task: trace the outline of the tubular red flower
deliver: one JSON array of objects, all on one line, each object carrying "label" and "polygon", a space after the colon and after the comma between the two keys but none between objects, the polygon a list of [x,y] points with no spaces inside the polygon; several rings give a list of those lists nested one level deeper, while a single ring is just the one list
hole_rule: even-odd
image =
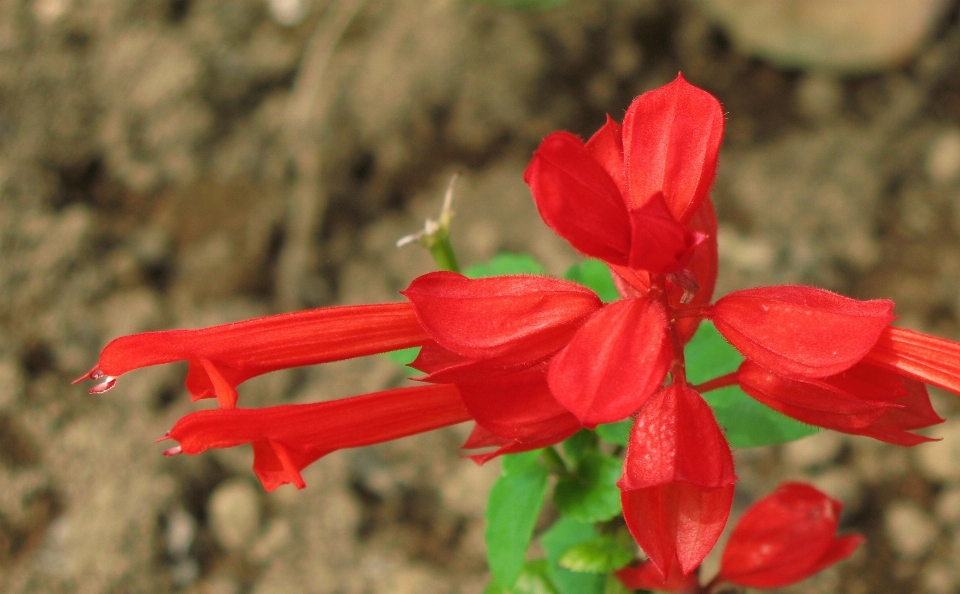
[{"label": "tubular red flower", "polygon": [[179,450],[173,453],[197,454],[212,448],[225,448],[251,443],[254,450],[254,469],[266,490],[271,491],[283,484],[293,484],[298,488],[306,487],[300,471],[314,461],[336,450],[371,445],[471,420],[456,386],[441,384],[390,390],[342,399],[309,404],[286,405],[257,409],[208,410],[191,413],[178,421],[167,436],[179,442]]},{"label": "tubular red flower", "polygon": [[621,420],[639,410],[647,400],[662,384],[672,359],[672,353],[667,332],[668,325],[666,313],[662,305],[654,301],[640,298],[622,300],[609,304],[589,318],[566,347],[551,360],[548,379],[550,388],[557,400],[569,410],[587,427]]},{"label": "tubular red flower", "polygon": [[[115,378],[133,369],[186,360],[189,364],[186,386],[194,400],[216,396],[221,408],[234,408],[237,398],[236,386],[253,377],[275,370],[340,360],[426,344],[430,340],[418,322],[412,306],[407,303],[385,304],[323,308],[263,317],[195,330],[173,330],[136,334],[115,339],[104,348],[97,365],[74,383],[87,379]],[[92,391],[104,391],[99,386]]]},{"label": "tubular red flower", "polygon": [[859,535],[835,537],[842,504],[805,484],[788,483],[781,486],[771,495],[759,501],[748,510],[734,529],[723,555],[718,580],[752,588],[775,588],[795,583],[849,556],[865,540]]},{"label": "tubular red flower", "polygon": [[685,575],[694,570],[714,546],[722,531],[729,513],[736,479],[730,449],[709,407],[697,393],[685,384],[674,384],[662,390],[643,407],[632,429],[624,466],[624,475],[617,484],[621,489],[625,521],[635,539],[665,578],[668,572],[675,557]]},{"label": "tubular red flower", "polygon": [[715,174],[718,154],[724,128],[723,110],[716,98],[705,91],[689,84],[679,75],[672,83],[643,94],[634,100],[625,115],[622,129],[625,169],[629,191],[627,203],[629,208],[638,208],[659,191],[663,192],[670,210],[676,220],[684,224],[697,210],[711,188]]},{"label": "tubular red flower", "polygon": [[898,327],[886,327],[871,350],[867,354],[864,360],[875,365],[894,371],[900,374],[960,395],[960,343]]},{"label": "tubular red flower", "polygon": [[504,276],[478,279],[469,279],[453,272],[437,272],[420,276],[402,293],[411,301],[421,324],[431,338],[444,348],[466,358],[478,360],[492,360],[504,367],[540,361],[562,348],[588,316],[600,308],[601,302],[593,292],[583,286],[563,280],[531,275]]},{"label": "tubular red flower", "polygon": [[880,400],[868,400],[846,392],[824,381],[812,379],[792,379],[771,372],[750,360],[743,362],[737,373],[738,382],[746,393],[766,405],[786,415],[806,423],[839,431],[848,432],[865,428],[882,417],[894,404]]},{"label": "tubular red flower", "polygon": [[787,376],[820,378],[839,373],[851,367],[866,356],[892,320],[893,303],[888,300],[859,301],[816,288],[795,286],[776,286],[737,291],[718,300],[713,311],[712,319],[718,331],[735,347],[748,358],[776,373]]},{"label": "tubular red flower", "polygon": [[586,144],[567,132],[550,134],[536,151],[524,175],[544,222],[578,250],[615,266],[657,274],[677,272],[685,267],[698,244],[707,239],[700,230],[685,226],[700,211],[713,180],[724,123],[722,109],[715,98],[678,77],[674,82],[636,98],[629,108],[622,128],[608,116],[606,123]]},{"label": "tubular red flower", "polygon": [[911,446],[933,440],[908,431],[928,427],[943,421],[932,408],[926,388],[920,383],[867,363],[859,363],[839,374],[821,379],[796,379],[779,376],[750,361],[745,361],[736,374],[737,380],[745,392],[764,404],[786,415],[806,423],[847,433],[866,436],[897,445]]}]

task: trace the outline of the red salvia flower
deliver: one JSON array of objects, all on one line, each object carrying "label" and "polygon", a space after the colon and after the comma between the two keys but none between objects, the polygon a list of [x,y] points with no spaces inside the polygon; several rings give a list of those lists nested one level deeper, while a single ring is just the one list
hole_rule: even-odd
[{"label": "red salvia flower", "polygon": [[252,443],[254,452],[254,469],[266,490],[271,491],[283,484],[294,484],[298,489],[306,486],[299,471],[325,455],[339,449],[366,446],[468,421],[471,417],[462,402],[455,386],[447,384],[397,389],[318,403],[274,406],[261,409],[204,410],[192,413],[180,419],[166,437],[178,441],[179,445],[166,451],[168,455],[183,453],[197,454],[211,448],[223,448]]},{"label": "red salvia flower", "polygon": [[663,577],[652,560],[619,570],[615,576],[628,588],[675,592],[705,593],[718,591],[717,587],[725,583],[746,587],[767,589],[787,586],[805,579],[850,556],[866,539],[856,534],[836,537],[842,504],[810,486],[800,483],[785,483],[770,495],[758,501],[746,511],[734,529],[722,555],[720,572],[708,585],[700,586],[696,578],[696,572],[684,573],[678,563],[674,562]]},{"label": "red salvia flower", "polygon": [[173,330],[142,333],[115,339],[104,348],[97,365],[74,383],[87,379],[103,380],[90,391],[96,394],[110,389],[120,375],[137,368],[180,361],[188,361],[186,386],[194,400],[216,397],[221,408],[233,408],[237,400],[236,386],[253,377],[276,370],[346,359],[425,344],[429,339],[420,326],[409,303],[332,307],[263,317],[196,330]]},{"label": "red salvia flower", "polygon": [[709,407],[699,394],[685,384],[674,384],[662,390],[648,402],[638,416],[631,431],[623,475],[617,485],[621,488],[624,518],[635,539],[664,577],[668,577],[669,569],[676,561],[685,575],[696,568],[713,547],[724,528],[731,506],[736,478],[730,449]]},{"label": "red salvia flower", "polygon": [[777,588],[796,583],[851,555],[864,540],[861,535],[835,536],[842,504],[808,485],[797,483],[786,483],[748,509],[735,528],[724,551],[717,581],[753,588]]},{"label": "red salvia flower", "polygon": [[797,286],[777,286],[737,291],[718,300],[711,316],[718,331],[746,357],[774,372],[788,376],[820,378],[839,373],[851,367],[866,355],[892,320],[893,303],[888,300],[859,301],[820,289]]}]

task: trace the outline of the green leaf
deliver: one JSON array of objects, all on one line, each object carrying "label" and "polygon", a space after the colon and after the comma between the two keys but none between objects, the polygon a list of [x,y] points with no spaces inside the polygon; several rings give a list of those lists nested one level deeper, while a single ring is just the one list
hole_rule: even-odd
[{"label": "green leaf", "polygon": [[608,574],[606,577],[606,582],[603,594],[631,594],[632,591],[625,586],[616,578],[614,574]]},{"label": "green leaf", "polygon": [[564,278],[588,287],[600,296],[601,300],[605,302],[611,302],[621,298],[614,284],[609,268],[603,263],[597,260],[587,259],[573,266],[565,273]]},{"label": "green leaf", "polygon": [[527,274],[545,274],[545,269],[538,261],[528,254],[500,253],[487,262],[471,265],[464,271],[464,275],[470,278],[480,278],[504,275]]},{"label": "green leaf", "polygon": [[495,5],[504,8],[521,11],[543,11],[559,7],[569,2],[569,0],[481,0],[482,2]]},{"label": "green leaf", "polygon": [[577,466],[575,473],[561,478],[556,485],[553,498],[554,503],[562,515],[584,522],[597,522],[609,520],[621,512],[620,491],[615,484],[622,474],[622,461],[605,455],[598,451],[594,450],[585,453]]},{"label": "green leaf", "polygon": [[[733,386],[705,393],[704,398],[712,408],[717,420],[724,429],[728,440],[733,448],[744,448],[783,443],[796,440],[817,432],[816,428],[792,419],[752,399],[738,387]],[[711,322],[704,321],[686,348],[686,364],[688,380],[692,383],[700,383],[736,371],[744,358],[717,331]]]},{"label": "green leaf", "polygon": [[629,564],[635,558],[635,553],[627,548],[616,539],[611,537],[603,536],[594,540],[576,545],[567,550],[560,558],[559,565],[577,572],[604,574],[617,570]]},{"label": "green leaf", "polygon": [[514,586],[506,588],[495,582],[489,584],[483,594],[565,594],[558,590],[551,577],[549,565],[545,559],[527,563]]},{"label": "green leaf", "polygon": [[561,594],[604,594],[604,582],[602,577],[597,575],[573,572],[557,565],[562,554],[573,546],[593,540],[598,536],[593,524],[584,523],[568,518],[562,517],[540,536],[540,541],[550,565],[550,574],[554,583],[558,586]]},{"label": "green leaf", "polygon": [[595,450],[597,442],[596,436],[594,432],[585,429],[578,432],[563,442],[562,445],[563,450],[567,457],[575,463],[578,463],[586,453]]},{"label": "green leaf", "polygon": [[600,438],[610,443],[624,447],[628,446],[629,437],[633,424],[632,418],[619,422],[597,426],[595,431]]},{"label": "green leaf", "polygon": [[548,480],[548,470],[536,462],[541,452],[536,451],[504,457],[503,475],[496,481],[489,495],[486,513],[487,525],[485,535],[490,570],[499,585],[512,589],[524,569],[526,554],[538,516],[546,495]]}]

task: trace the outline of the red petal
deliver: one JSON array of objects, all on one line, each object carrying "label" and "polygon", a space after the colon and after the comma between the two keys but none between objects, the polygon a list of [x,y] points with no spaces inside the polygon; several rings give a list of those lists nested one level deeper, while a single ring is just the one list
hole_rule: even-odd
[{"label": "red petal", "polygon": [[597,162],[580,139],[566,132],[557,132],[548,136],[536,151],[525,173],[524,179],[531,189],[537,207],[545,223],[581,253],[607,261],[622,264],[626,262],[629,253],[630,229],[626,208],[618,186],[601,163]]},{"label": "red petal", "polygon": [[705,487],[719,487],[733,484],[736,480],[732,455],[728,444],[710,408],[699,394],[686,384],[674,384],[661,391],[647,402],[633,425],[624,466],[624,474],[618,483],[619,488],[626,491],[681,481]]},{"label": "red petal", "polygon": [[960,395],[960,343],[898,327],[887,327],[865,359],[865,361],[897,372],[906,376]]},{"label": "red petal", "polygon": [[712,319],[719,332],[748,358],[779,374],[806,377],[825,377],[843,372],[865,357],[893,318],[893,303],[888,300],[859,301],[816,288],[795,286],[777,286],[736,291],[717,301]]},{"label": "red petal", "polygon": [[116,338],[104,348],[97,366],[76,382],[102,374],[115,377],[137,368],[186,360],[190,363],[187,387],[194,399],[211,397],[216,394],[222,405],[231,406],[236,399],[235,386],[255,376],[275,370],[346,359],[425,344],[430,339],[419,325],[412,306],[407,303],[324,308],[270,316],[195,330],[174,330],[144,333]]},{"label": "red petal", "polygon": [[626,523],[633,537],[662,575],[667,575],[671,564],[678,562],[683,574],[688,574],[697,568],[716,543],[727,521],[734,493],[734,485],[711,488],[679,482],[636,490],[626,490],[622,492],[622,506]]},{"label": "red petal", "polygon": [[660,303],[644,299],[628,299],[608,304],[588,319],[566,347],[551,360],[548,382],[551,390],[558,401],[588,427],[621,420],[637,411],[662,384],[672,359],[672,352],[669,346],[666,313]]},{"label": "red petal", "polygon": [[180,419],[169,433],[169,437],[178,441],[184,454],[197,454],[211,448],[225,448],[250,443],[254,444],[254,468],[266,490],[271,491],[282,484],[291,483],[301,488],[304,484],[299,472],[315,460],[338,449],[366,446],[464,422],[471,418],[460,398],[458,390],[453,385],[431,385],[422,387],[402,388],[337,400],[309,404],[276,406],[260,409],[206,410],[192,413]]},{"label": "red petal", "polygon": [[737,372],[737,380],[746,393],[762,403],[788,416],[812,425],[849,433],[862,429],[881,418],[894,405],[888,402],[864,400],[841,390],[823,381],[810,379],[802,380],[787,378],[773,373],[749,360],[743,363]]},{"label": "red petal", "polygon": [[542,360],[564,346],[587,317],[601,306],[599,298],[587,288],[563,280],[531,275],[506,276],[472,279],[450,272],[435,272],[418,277],[403,294],[412,302],[418,318],[428,334],[444,348],[471,359],[494,359],[503,366],[517,365]]},{"label": "red petal", "polygon": [[422,347],[416,359],[409,366],[428,374],[424,377],[417,380],[433,383],[455,383],[465,381],[473,381],[517,373],[541,362],[535,361],[528,361],[521,364],[504,365],[497,359],[476,360],[463,357],[445,349],[435,343],[431,343]]},{"label": "red petal", "polygon": [[892,402],[902,408],[890,408],[881,418],[862,429],[852,432],[890,443],[903,446],[912,446],[938,440],[921,435],[909,433],[909,431],[928,427],[944,421],[932,407],[926,387],[921,383],[914,380],[904,379],[903,384],[906,388],[905,395]]},{"label": "red petal", "polygon": [[748,509],[733,531],[722,558],[719,579],[743,586],[759,588],[781,587],[802,580],[842,557],[837,557],[848,549],[852,541],[846,540],[835,548],[835,534],[842,505],[810,486],[798,483],[785,483],[769,496],[761,500]]},{"label": "red petal", "polygon": [[586,148],[595,161],[601,165],[615,183],[623,196],[627,195],[623,150],[622,132],[620,124],[607,115],[605,124],[587,141]]},{"label": "red petal", "polygon": [[678,75],[677,79],[669,84],[644,94],[635,99],[628,110],[623,122],[623,142],[628,183],[630,191],[628,203],[631,208],[640,207],[658,191],[662,191],[675,219],[685,223],[698,208],[707,195],[713,182],[724,125],[723,111],[718,101],[710,94],[691,85]]},{"label": "red petal", "polygon": [[809,575],[813,575],[847,558],[855,552],[857,548],[866,542],[866,538],[858,534],[850,534],[835,539],[825,554],[814,566],[811,570]]},{"label": "red petal", "polygon": [[[485,453],[469,454],[466,456],[481,465],[490,460],[505,454],[510,454],[530,451],[554,445],[563,441],[570,437],[583,427],[572,417],[573,421],[565,420],[559,418],[554,420],[552,425],[541,424],[539,433],[535,438],[524,440],[507,440],[495,450]],[[474,447],[490,447],[486,446],[472,445],[470,440],[462,446],[465,450]],[[475,443],[479,443],[479,440],[471,440]]]},{"label": "red petal", "polygon": [[642,206],[629,212],[632,231],[632,239],[629,266],[634,269],[644,269],[655,275],[667,272],[676,272],[687,266],[696,247],[706,239],[706,234],[691,231],[676,221],[669,211],[661,191]]},{"label": "red petal", "polygon": [[909,395],[902,377],[897,373],[862,362],[836,375],[826,377],[823,381],[861,399],[888,402],[894,402]]},{"label": "red petal", "polygon": [[464,404],[477,423],[498,436],[523,442],[538,440],[544,436],[551,437],[568,427],[582,428],[577,419],[556,401],[547,386],[545,368],[541,366],[518,373],[479,381],[458,383]]},{"label": "red petal", "polygon": [[678,563],[675,559],[674,563],[670,566],[666,580],[660,573],[656,566],[650,561],[643,562],[636,566],[623,568],[615,572],[615,577],[625,586],[631,590],[639,589],[672,592],[687,592],[698,587],[697,573],[684,574]]}]

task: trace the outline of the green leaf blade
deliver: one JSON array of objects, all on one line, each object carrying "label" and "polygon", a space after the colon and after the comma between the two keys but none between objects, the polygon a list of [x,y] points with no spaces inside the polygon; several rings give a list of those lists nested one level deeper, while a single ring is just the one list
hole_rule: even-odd
[{"label": "green leaf blade", "polygon": [[504,275],[529,274],[545,274],[545,269],[537,260],[528,254],[521,254],[505,252],[497,255],[487,262],[474,264],[464,270],[464,275],[470,278],[481,278]]},{"label": "green leaf blade", "polygon": [[[751,398],[738,387],[734,386],[705,393],[704,397],[713,410],[718,422],[723,428],[730,445],[735,448],[746,448],[785,443],[816,433],[817,429],[788,417]],[[700,326],[696,334],[687,346],[685,354],[688,380],[692,383],[701,383],[722,375],[735,372],[744,358],[719,333],[710,321],[705,320]]]},{"label": "green leaf blade", "polygon": [[616,539],[611,537],[603,536],[594,540],[576,545],[567,550],[560,558],[558,565],[576,572],[603,574],[610,573],[628,565],[635,558],[635,553],[627,548]]},{"label": "green leaf blade", "polygon": [[508,589],[514,586],[524,569],[526,554],[539,513],[546,496],[548,481],[548,471],[536,461],[541,452],[537,451],[505,457],[503,474],[495,483],[490,493],[486,513],[487,524],[485,535],[490,570],[498,584]]},{"label": "green leaf blade", "polygon": [[616,484],[622,473],[622,461],[604,455],[598,451],[594,450],[584,454],[577,466],[575,473],[561,478],[556,485],[553,498],[554,503],[562,515],[583,522],[599,522],[609,520],[621,513],[621,493]]},{"label": "green leaf blade", "polygon": [[565,279],[586,286],[595,292],[605,302],[611,302],[620,298],[609,269],[605,264],[597,260],[587,259],[569,268],[564,276]]},{"label": "green leaf blade", "polygon": [[558,561],[564,552],[576,545],[596,539],[597,535],[596,530],[592,524],[580,522],[566,517],[562,517],[540,536],[540,541],[550,565],[550,573],[553,581],[557,586],[561,594],[604,594],[604,581],[602,576],[591,574],[574,572],[559,566]]}]

